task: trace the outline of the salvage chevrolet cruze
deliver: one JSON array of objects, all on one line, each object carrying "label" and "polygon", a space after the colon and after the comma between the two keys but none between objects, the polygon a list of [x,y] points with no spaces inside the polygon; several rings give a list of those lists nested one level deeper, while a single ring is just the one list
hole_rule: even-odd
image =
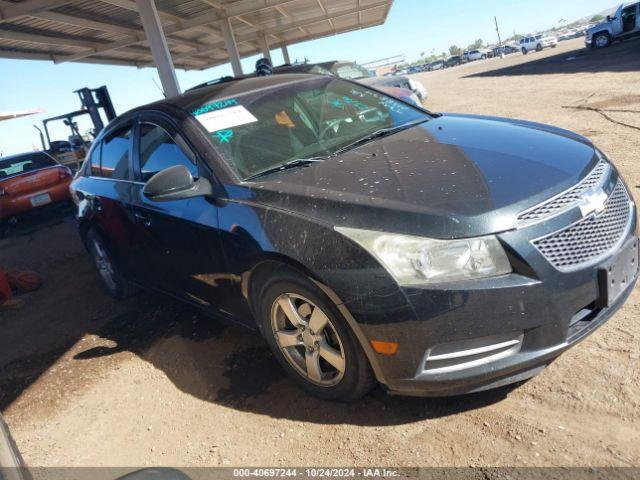
[{"label": "salvage chevrolet cruze", "polygon": [[639,273],[635,205],[624,182],[606,156],[584,137],[559,128],[513,119],[453,114],[433,114],[368,87],[341,79],[308,75],[283,75],[241,80],[204,88],[130,111],[112,122],[96,139],[84,165],[71,185],[81,235],[109,292],[117,297],[128,296],[137,286],[164,292],[217,316],[258,329],[285,370],[307,391],[326,399],[353,400],[367,393],[377,381],[391,394],[448,395],[477,391],[530,379],[563,352],[605,322],[626,300]]}]

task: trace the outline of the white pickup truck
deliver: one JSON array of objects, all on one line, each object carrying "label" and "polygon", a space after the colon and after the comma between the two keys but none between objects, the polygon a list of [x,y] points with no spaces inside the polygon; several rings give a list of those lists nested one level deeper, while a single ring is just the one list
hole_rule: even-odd
[{"label": "white pickup truck", "polygon": [[634,2],[620,5],[613,16],[607,16],[607,20],[588,29],[585,36],[585,44],[587,48],[603,48],[608,46],[614,41],[623,40],[636,35],[640,35],[640,2]]}]

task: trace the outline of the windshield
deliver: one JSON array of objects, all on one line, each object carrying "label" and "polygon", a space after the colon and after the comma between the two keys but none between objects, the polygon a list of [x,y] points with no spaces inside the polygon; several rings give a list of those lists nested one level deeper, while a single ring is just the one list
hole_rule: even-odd
[{"label": "windshield", "polygon": [[57,165],[57,163],[47,155],[40,153],[34,153],[4,158],[0,158],[0,179],[2,179],[43,168]]},{"label": "windshield", "polygon": [[362,86],[331,77],[321,77],[245,94],[235,98],[214,101],[193,107],[191,113],[205,127],[217,152],[235,169],[241,178],[246,179],[266,170],[297,160],[327,157],[344,147],[381,130],[430,119],[429,115],[398,100]]}]

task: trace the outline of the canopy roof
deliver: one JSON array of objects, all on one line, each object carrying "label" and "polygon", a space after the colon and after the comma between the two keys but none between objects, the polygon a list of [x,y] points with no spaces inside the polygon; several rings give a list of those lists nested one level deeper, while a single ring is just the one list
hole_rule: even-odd
[{"label": "canopy roof", "polygon": [[[230,58],[221,28],[221,22],[228,16],[241,58],[260,53],[265,36],[272,49],[308,40],[381,24],[385,22],[393,0],[156,0],[155,3],[174,64],[178,69],[202,69],[229,62]],[[50,60],[59,63],[75,61],[143,67],[155,66],[135,0],[0,0],[0,58]]]}]

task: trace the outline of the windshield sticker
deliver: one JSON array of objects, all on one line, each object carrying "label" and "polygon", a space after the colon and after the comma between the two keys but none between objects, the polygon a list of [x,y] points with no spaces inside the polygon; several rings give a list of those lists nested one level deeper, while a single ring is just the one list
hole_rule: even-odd
[{"label": "windshield sticker", "polygon": [[196,116],[196,119],[206,128],[208,132],[216,132],[220,130],[227,130],[234,127],[251,123],[257,122],[258,120],[255,116],[248,111],[244,106],[239,105],[208,112]]},{"label": "windshield sticker", "polygon": [[232,130],[222,130],[215,132],[215,136],[218,140],[220,144],[226,143],[230,143],[234,135],[234,131]]},{"label": "windshield sticker", "polygon": [[192,115],[197,116],[207,113],[211,111],[219,110],[230,107],[239,105],[237,99],[228,99],[220,101],[215,102],[200,107],[192,111]]},{"label": "windshield sticker", "polygon": [[293,122],[289,116],[286,111],[282,110],[282,111],[276,113],[274,117],[277,124],[288,127],[289,128],[294,128],[295,126],[294,122]]}]

